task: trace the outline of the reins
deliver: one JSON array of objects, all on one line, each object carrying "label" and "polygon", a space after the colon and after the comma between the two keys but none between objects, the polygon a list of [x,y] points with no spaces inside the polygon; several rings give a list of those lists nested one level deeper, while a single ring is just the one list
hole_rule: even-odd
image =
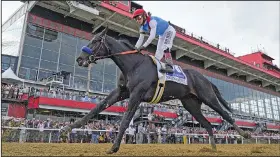
[{"label": "reins", "polygon": [[[143,50],[140,52],[136,51],[138,50],[133,50],[121,52],[119,53],[111,54],[104,56],[95,56],[98,54],[101,47],[105,46],[108,52],[110,52],[110,50],[107,45],[105,41],[106,35],[104,35],[101,40],[101,42],[99,46],[98,47],[97,51],[95,55],[94,54],[91,54],[88,58],[90,62],[95,63],[97,63],[94,61],[101,59],[109,58],[113,56],[125,55],[130,54],[134,54],[138,53],[144,55],[146,54],[142,52],[144,51]],[[90,48],[89,48],[91,52],[91,53],[94,51]]]},{"label": "reins", "polygon": [[[97,57],[99,56],[95,57],[95,59],[99,60],[98,59],[110,58],[109,57],[121,55],[134,54],[139,52],[136,50],[129,50],[131,51],[126,51],[119,53],[109,55],[103,56],[101,56]],[[140,54],[144,55],[144,54],[141,50]]]}]

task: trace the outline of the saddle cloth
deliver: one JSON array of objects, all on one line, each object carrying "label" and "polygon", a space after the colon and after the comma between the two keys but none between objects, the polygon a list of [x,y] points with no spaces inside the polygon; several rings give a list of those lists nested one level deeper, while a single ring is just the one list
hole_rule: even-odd
[{"label": "saddle cloth", "polygon": [[177,65],[173,65],[174,72],[172,73],[162,73],[161,74],[160,69],[166,65],[166,64],[161,62],[157,59],[154,56],[150,55],[155,65],[157,66],[158,78],[156,90],[152,99],[149,103],[153,104],[157,104],[161,99],[164,92],[165,86],[166,81],[172,81],[180,84],[187,85],[187,78],[181,67]]},{"label": "saddle cloth", "polygon": [[181,67],[177,65],[173,65],[173,73],[161,73],[160,70],[162,67],[165,68],[166,64],[160,61],[155,57],[150,55],[150,56],[153,60],[157,67],[158,76],[159,80],[171,81],[174,82],[185,85],[189,85],[187,83],[187,78]]}]

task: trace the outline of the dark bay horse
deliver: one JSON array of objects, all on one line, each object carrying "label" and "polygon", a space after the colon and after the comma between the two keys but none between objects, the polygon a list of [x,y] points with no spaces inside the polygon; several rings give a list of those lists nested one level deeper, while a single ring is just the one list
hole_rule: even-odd
[{"label": "dark bay horse", "polygon": [[[107,35],[106,35],[108,28],[105,28],[101,33],[96,34],[86,47],[90,50],[90,53],[82,52],[77,59],[78,65],[86,67],[92,63],[96,63],[95,61],[105,58],[111,58],[120,69],[122,74],[118,82],[118,87],[111,92],[106,98],[81,119],[70,125],[63,128],[64,133],[71,130],[71,129],[80,127],[86,123],[90,119],[115,103],[128,98],[129,100],[128,107],[122,119],[120,128],[117,136],[111,149],[106,152],[110,154],[117,152],[120,147],[121,140],[128,126],[141,102],[150,102],[156,90],[158,78],[157,72],[157,68],[152,59],[148,55],[144,55],[141,53],[136,53],[133,46],[126,42],[119,41]],[[188,78],[188,86],[173,82],[166,81],[165,89],[160,102],[164,102],[174,99],[179,99],[182,103],[183,107],[206,129],[209,134],[211,146],[213,150],[216,150],[215,142],[211,125],[203,115],[201,111],[202,102],[207,105],[218,113],[238,131],[240,135],[246,138],[250,138],[250,135],[245,132],[236,125],[234,121],[225,110],[223,110],[222,106],[231,112],[231,110],[227,102],[222,97],[217,87],[201,74],[195,70],[189,69],[184,69],[184,72]],[[122,53],[124,52],[131,52],[129,53]]]}]

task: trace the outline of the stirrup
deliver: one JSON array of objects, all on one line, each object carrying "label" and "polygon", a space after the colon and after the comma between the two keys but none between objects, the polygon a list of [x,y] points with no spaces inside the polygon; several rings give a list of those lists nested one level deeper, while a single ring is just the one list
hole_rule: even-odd
[{"label": "stirrup", "polygon": [[167,64],[166,65],[164,69],[163,66],[160,70],[161,73],[173,73],[174,71],[173,72],[173,67],[171,65]]}]

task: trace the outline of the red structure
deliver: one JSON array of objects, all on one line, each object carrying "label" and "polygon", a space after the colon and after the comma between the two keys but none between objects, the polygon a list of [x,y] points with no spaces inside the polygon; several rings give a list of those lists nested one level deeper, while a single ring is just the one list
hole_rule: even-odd
[{"label": "red structure", "polygon": [[253,53],[238,57],[240,59],[251,64],[256,65],[254,66],[259,67],[265,69],[269,71],[269,73],[273,73],[277,75],[280,75],[280,70],[275,64],[274,66],[272,62],[274,59],[261,51],[259,51],[254,53]]}]

